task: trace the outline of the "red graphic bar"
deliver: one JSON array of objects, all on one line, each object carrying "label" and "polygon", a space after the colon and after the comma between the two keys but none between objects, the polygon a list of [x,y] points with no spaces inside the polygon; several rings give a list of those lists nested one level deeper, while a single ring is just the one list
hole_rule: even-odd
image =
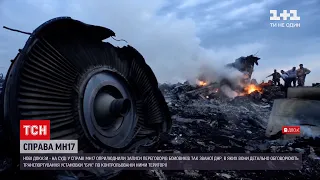
[{"label": "red graphic bar", "polygon": [[300,134],[300,126],[283,126],[282,129],[282,134]]},{"label": "red graphic bar", "polygon": [[20,140],[50,140],[50,120],[20,120]]}]

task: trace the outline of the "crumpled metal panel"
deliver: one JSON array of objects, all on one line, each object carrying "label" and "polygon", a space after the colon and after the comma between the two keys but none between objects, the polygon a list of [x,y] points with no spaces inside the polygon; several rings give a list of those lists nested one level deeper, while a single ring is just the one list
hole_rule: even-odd
[{"label": "crumpled metal panel", "polygon": [[[297,136],[302,136],[305,134],[307,134],[315,137],[320,136],[320,101],[313,100],[293,99],[276,99],[274,102],[271,114],[270,115],[265,136],[270,137],[279,134],[282,130],[282,126],[301,126],[301,133]],[[297,137],[295,136],[289,135],[285,138],[292,137]]]}]

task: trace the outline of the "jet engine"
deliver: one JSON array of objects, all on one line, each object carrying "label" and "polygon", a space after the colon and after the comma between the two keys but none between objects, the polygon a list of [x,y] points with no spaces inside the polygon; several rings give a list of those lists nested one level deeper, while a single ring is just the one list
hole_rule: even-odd
[{"label": "jet engine", "polygon": [[[152,70],[146,63],[143,57],[137,50],[130,46],[116,47],[109,43],[102,41],[116,35],[113,31],[103,27],[86,24],[68,17],[58,17],[45,22],[32,32],[25,45],[13,60],[2,85],[1,98],[1,125],[4,132],[4,140],[12,155],[14,163],[19,161],[19,120],[50,120],[51,124],[50,130],[52,139],[66,140],[71,139],[78,140],[80,153],[136,153],[145,152],[158,142],[161,135],[169,131],[172,123],[168,107],[163,96],[158,88],[158,82]],[[93,170],[88,174],[108,176],[117,172],[109,170]]]}]

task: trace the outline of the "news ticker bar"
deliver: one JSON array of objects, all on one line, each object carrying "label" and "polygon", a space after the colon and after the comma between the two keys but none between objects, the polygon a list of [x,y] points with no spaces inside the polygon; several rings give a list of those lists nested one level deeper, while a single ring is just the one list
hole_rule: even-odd
[{"label": "news ticker bar", "polygon": [[152,169],[173,170],[300,170],[302,167],[302,155],[294,153],[295,154],[247,154],[245,153],[241,154],[20,154],[20,170],[91,170],[94,168],[106,168],[122,170],[148,170]]},{"label": "news ticker bar", "polygon": [[20,140],[20,152],[21,154],[30,153],[43,154],[47,154],[66,153],[64,154],[78,153],[78,141],[76,140]]}]

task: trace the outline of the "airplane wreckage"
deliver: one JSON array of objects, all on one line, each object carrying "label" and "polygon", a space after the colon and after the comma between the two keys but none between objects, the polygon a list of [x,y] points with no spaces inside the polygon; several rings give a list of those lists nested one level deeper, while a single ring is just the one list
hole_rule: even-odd
[{"label": "airplane wreckage", "polygon": [[[31,33],[21,32],[30,35],[25,45],[11,62],[11,66],[1,83],[2,84],[0,100],[0,141],[8,147],[4,152],[12,159],[12,167],[18,168],[19,160],[19,122],[23,119],[49,119],[51,123],[51,139],[74,139],[79,141],[79,152],[86,153],[140,153],[147,152],[155,146],[163,136],[167,136],[172,128],[172,117],[167,103],[163,94],[159,89],[157,80],[153,72],[139,52],[131,46],[117,47],[102,41],[108,38],[116,36],[114,32],[107,28],[86,24],[68,17],[59,17],[50,20],[41,25]],[[265,136],[271,136],[281,132],[281,127],[285,125],[298,125],[312,127],[314,131],[319,131],[320,88],[313,88],[288,88],[288,99],[279,99],[275,100]],[[249,72],[246,81],[251,78],[254,64],[258,65],[259,58],[253,55],[241,58],[226,66],[235,68],[242,72]],[[92,178],[97,177],[111,178],[121,172],[107,169],[93,169],[85,174]],[[212,86],[199,78],[200,85],[199,89],[206,89]],[[249,63],[244,65],[240,63],[243,59],[247,59]],[[228,79],[221,83],[229,84]],[[197,89],[188,94],[196,93]]]},{"label": "airplane wreckage", "polygon": [[[153,72],[139,52],[131,46],[117,47],[102,41],[116,35],[113,31],[103,27],[86,24],[68,17],[59,17],[46,22],[33,31],[25,45],[19,52],[11,64],[3,84],[3,89],[1,93],[1,125],[4,132],[4,140],[12,155],[14,165],[19,163],[19,121],[25,119],[49,119],[51,123],[51,139],[73,139],[79,141],[79,152],[100,153],[124,152],[131,153],[141,152],[156,143],[161,135],[170,130],[172,122],[168,107],[161,92],[158,88],[158,82]],[[95,173],[107,176],[117,173],[111,170],[95,171]]]}]

